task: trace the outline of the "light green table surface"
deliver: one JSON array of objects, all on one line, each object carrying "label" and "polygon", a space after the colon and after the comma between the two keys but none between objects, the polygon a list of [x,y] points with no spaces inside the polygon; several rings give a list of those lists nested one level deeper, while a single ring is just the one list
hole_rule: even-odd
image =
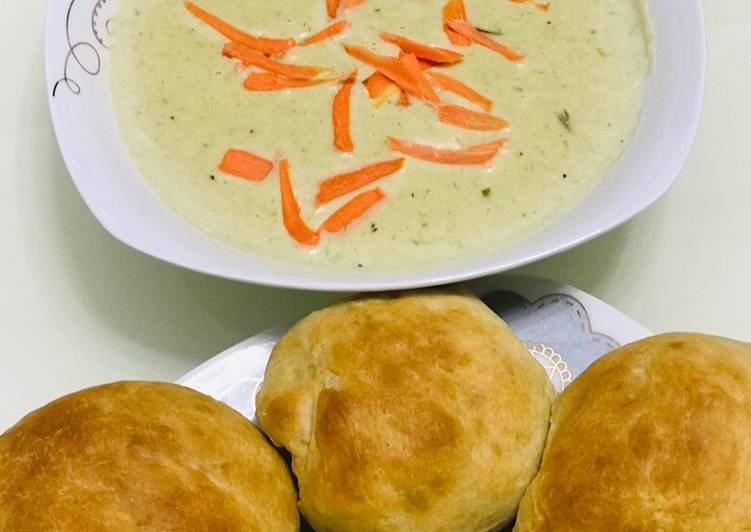
[{"label": "light green table surface", "polygon": [[[48,114],[43,66],[43,32],[46,1],[9,2],[0,23],[0,141],[0,238],[4,247],[0,261],[0,431],[29,411],[60,395],[89,385],[123,379],[172,380],[221,350],[265,328],[293,320],[333,299],[332,295],[261,288],[210,278],[157,262],[119,244],[100,227],[84,206],[67,174],[55,142]],[[708,32],[708,71],[705,106],[696,145],[676,186],[657,204],[629,224],[585,246],[522,270],[574,285],[606,300],[654,331],[685,330],[700,331],[751,340],[751,46],[751,12],[743,0],[722,0],[705,3]]]}]

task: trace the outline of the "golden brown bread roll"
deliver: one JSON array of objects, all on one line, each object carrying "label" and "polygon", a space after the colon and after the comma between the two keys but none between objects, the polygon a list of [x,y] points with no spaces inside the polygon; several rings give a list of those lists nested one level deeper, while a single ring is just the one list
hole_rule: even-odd
[{"label": "golden brown bread roll", "polygon": [[595,363],[568,388],[554,404],[550,434],[539,473],[524,495],[515,531],[678,531],[710,531],[751,530],[751,345],[721,338],[691,334],[671,334],[643,340],[617,350]]},{"label": "golden brown bread roll", "polygon": [[276,443],[290,450],[300,490],[300,508],[313,527],[320,531],[426,531],[459,530],[465,532],[496,529],[513,519],[521,494],[537,469],[549,421],[549,409],[554,393],[547,376],[505,324],[479,300],[471,296],[435,293],[416,293],[395,297],[373,297],[332,306],[301,321],[279,342],[272,355],[257,403],[261,427]]},{"label": "golden brown bread roll", "polygon": [[85,390],[62,398],[32,413],[0,437],[0,531],[75,531],[102,530],[210,531],[226,530],[291,531],[300,529],[295,493],[286,464],[254,426],[235,411],[207,396],[177,385],[137,382],[123,382]]}]

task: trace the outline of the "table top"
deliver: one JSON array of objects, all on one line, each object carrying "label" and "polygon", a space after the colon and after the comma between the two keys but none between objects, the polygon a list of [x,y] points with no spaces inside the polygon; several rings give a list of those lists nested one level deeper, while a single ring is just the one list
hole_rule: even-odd
[{"label": "table top", "polygon": [[[0,92],[0,173],[7,183],[0,196],[0,236],[5,247],[0,266],[0,432],[26,413],[58,396],[91,385],[126,379],[173,380],[218,352],[266,328],[293,321],[339,296],[250,286],[201,275],[153,260],[118,243],[101,228],[81,201],[59,154],[49,117],[43,67],[44,1],[9,3],[0,36],[0,59],[4,69]],[[676,185],[664,198],[630,223],[582,247],[520,270],[577,286],[610,303],[657,333],[678,330],[712,333],[751,341],[751,151],[748,146],[751,105],[747,87],[751,84],[751,14],[741,0],[706,3],[708,61],[705,105],[695,147]]]}]

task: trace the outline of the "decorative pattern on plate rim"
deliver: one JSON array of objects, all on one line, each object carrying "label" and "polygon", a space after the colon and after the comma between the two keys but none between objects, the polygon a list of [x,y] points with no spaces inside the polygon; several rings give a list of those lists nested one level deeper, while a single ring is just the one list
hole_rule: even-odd
[{"label": "decorative pattern on plate rim", "polygon": [[560,393],[573,381],[573,376],[566,362],[561,355],[557,353],[551,348],[539,343],[531,342],[524,342],[531,355],[537,360],[547,373],[556,391]]},{"label": "decorative pattern on plate rim", "polygon": [[[55,97],[61,84],[65,85],[72,94],[77,95],[81,93],[81,85],[70,76],[71,61],[78,66],[83,73],[90,76],[97,76],[101,72],[102,58],[99,50],[95,44],[85,39],[74,41],[72,27],[73,15],[77,0],[70,0],[65,17],[65,35],[68,49],[63,66],[63,76],[55,82],[52,88],[52,96]],[[97,0],[94,4],[90,14],[90,27],[94,42],[105,49],[110,49],[106,39],[110,34],[110,18],[105,15],[105,9],[110,0]]]},{"label": "decorative pattern on plate rim", "polygon": [[516,292],[504,290],[487,293],[483,298],[484,302],[509,325],[531,354],[545,370],[557,391],[561,392],[573,381],[574,377],[584,371],[593,361],[621,345],[610,336],[592,331],[591,321],[587,308],[574,296],[563,293],[553,293],[532,301]]},{"label": "decorative pattern on plate rim", "polygon": [[589,333],[592,339],[605,345],[612,349],[620,347],[620,344],[614,339],[607,335],[593,331],[591,327],[591,321],[587,309],[579,300],[568,294],[551,294],[540,299],[531,304],[535,309],[540,310],[551,304],[560,303],[569,307],[579,320],[583,332]]}]

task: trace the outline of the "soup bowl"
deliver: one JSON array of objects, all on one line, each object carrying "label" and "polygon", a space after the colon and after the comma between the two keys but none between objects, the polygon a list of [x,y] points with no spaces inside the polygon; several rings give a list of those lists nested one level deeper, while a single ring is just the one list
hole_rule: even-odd
[{"label": "soup bowl", "polygon": [[367,291],[414,288],[462,281],[512,269],[575,247],[624,223],[656,201],[675,181],[686,159],[697,128],[702,103],[705,62],[705,40],[701,0],[650,0],[649,5],[654,29],[655,66],[644,82],[641,118],[634,135],[618,162],[574,208],[539,230],[507,246],[462,260],[383,272],[352,272],[330,271],[272,261],[228,247],[199,232],[170,211],[140,176],[119,136],[105,72],[111,45],[110,21],[117,0],[50,0],[46,31],[46,67],[51,114],[62,155],[78,191],[95,217],[116,239],[148,255],[196,271],[245,282],[291,288],[336,291]]}]

